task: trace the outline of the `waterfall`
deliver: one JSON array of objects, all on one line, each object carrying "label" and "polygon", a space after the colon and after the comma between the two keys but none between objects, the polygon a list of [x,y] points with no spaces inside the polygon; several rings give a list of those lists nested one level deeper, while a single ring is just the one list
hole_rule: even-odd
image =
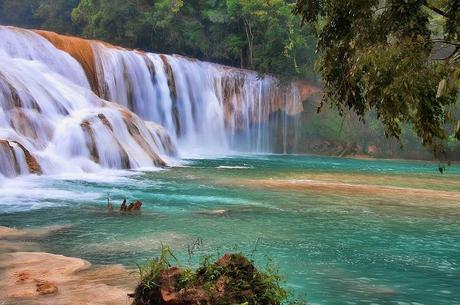
[{"label": "waterfall", "polygon": [[[133,111],[145,120],[154,121],[166,128],[183,152],[210,153],[224,153],[234,149],[250,152],[272,152],[271,134],[268,129],[263,127],[263,123],[268,121],[270,115],[281,110],[285,115],[280,120],[286,122],[286,117],[303,111],[299,89],[294,84],[287,87],[278,86],[278,80],[269,76],[260,79],[256,72],[231,68],[178,56],[151,54],[111,47],[99,42],[93,42],[99,90],[105,99],[119,103]],[[279,124],[280,129],[289,127],[285,125]]]},{"label": "waterfall", "polygon": [[94,172],[104,168],[125,168],[152,167],[166,165],[167,157],[174,155],[174,147],[165,130],[153,123],[146,123],[133,113],[120,105],[103,100],[92,92],[84,71],[80,64],[70,55],[55,48],[50,42],[33,32],[12,28],[0,27],[0,134],[0,173],[4,176],[33,173],[55,174],[65,172]]},{"label": "waterfall", "polygon": [[94,172],[104,168],[124,169],[167,165],[172,157],[190,154],[219,154],[233,151],[258,152],[271,152],[277,144],[284,153],[291,144],[297,123],[290,118],[302,111],[302,100],[306,99],[305,89],[296,84],[281,86],[276,78],[269,76],[261,78],[255,72],[223,66],[182,57],[156,54],[124,49],[101,42],[59,35],[51,32],[29,30],[0,26],[0,174],[8,177],[23,174],[52,174],[66,172]]}]

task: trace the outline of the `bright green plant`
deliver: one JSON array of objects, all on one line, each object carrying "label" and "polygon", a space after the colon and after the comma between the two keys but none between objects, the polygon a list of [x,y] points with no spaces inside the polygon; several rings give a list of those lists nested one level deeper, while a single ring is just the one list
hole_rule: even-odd
[{"label": "bright green plant", "polygon": [[158,286],[158,280],[161,272],[168,268],[172,266],[171,261],[172,260],[177,263],[178,261],[176,257],[169,246],[162,244],[161,251],[159,256],[149,261],[144,265],[138,265],[138,269],[140,277],[140,281],[143,286],[148,289],[154,288],[154,286]]}]

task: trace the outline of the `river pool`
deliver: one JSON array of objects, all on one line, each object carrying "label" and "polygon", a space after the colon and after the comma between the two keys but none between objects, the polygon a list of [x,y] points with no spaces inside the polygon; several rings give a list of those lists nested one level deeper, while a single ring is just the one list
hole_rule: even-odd
[{"label": "river pool", "polygon": [[[439,174],[436,164],[425,162],[344,159],[310,156],[252,155],[185,160],[183,166],[159,171],[111,172],[86,176],[30,177],[0,181],[0,225],[24,228],[64,226],[53,234],[37,240],[44,251],[83,258],[94,264],[108,264],[119,263],[132,267],[157,254],[163,242],[173,247],[184,265],[189,263],[187,247],[199,239],[201,245],[194,253],[192,265],[207,254],[219,255],[229,251],[242,251],[263,266],[269,258],[279,265],[280,272],[287,277],[286,285],[311,304],[335,305],[344,304],[454,305],[460,302],[460,165],[452,165],[444,175]],[[109,212],[106,207],[107,193],[116,207],[124,198],[145,202],[140,213]]]}]

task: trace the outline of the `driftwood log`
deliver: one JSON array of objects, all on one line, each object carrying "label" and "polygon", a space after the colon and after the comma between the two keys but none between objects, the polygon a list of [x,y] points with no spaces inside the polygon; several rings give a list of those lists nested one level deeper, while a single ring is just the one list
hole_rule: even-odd
[{"label": "driftwood log", "polygon": [[141,208],[143,204],[142,202],[138,200],[133,202],[131,202],[128,206],[126,199],[122,202],[122,203],[120,207],[120,211],[123,212],[139,211]]}]

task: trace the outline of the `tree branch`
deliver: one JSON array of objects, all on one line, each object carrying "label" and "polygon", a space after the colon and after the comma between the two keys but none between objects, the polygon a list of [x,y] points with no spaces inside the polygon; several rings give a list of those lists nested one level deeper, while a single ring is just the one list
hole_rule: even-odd
[{"label": "tree branch", "polygon": [[431,5],[432,4],[426,3],[422,5],[429,9],[438,14],[446,18],[448,18],[448,14],[440,9]]},{"label": "tree branch", "polygon": [[443,43],[448,45],[457,46],[455,47],[460,47],[460,42],[446,41],[448,40],[440,39],[430,39],[432,40],[428,40],[434,43]]}]

